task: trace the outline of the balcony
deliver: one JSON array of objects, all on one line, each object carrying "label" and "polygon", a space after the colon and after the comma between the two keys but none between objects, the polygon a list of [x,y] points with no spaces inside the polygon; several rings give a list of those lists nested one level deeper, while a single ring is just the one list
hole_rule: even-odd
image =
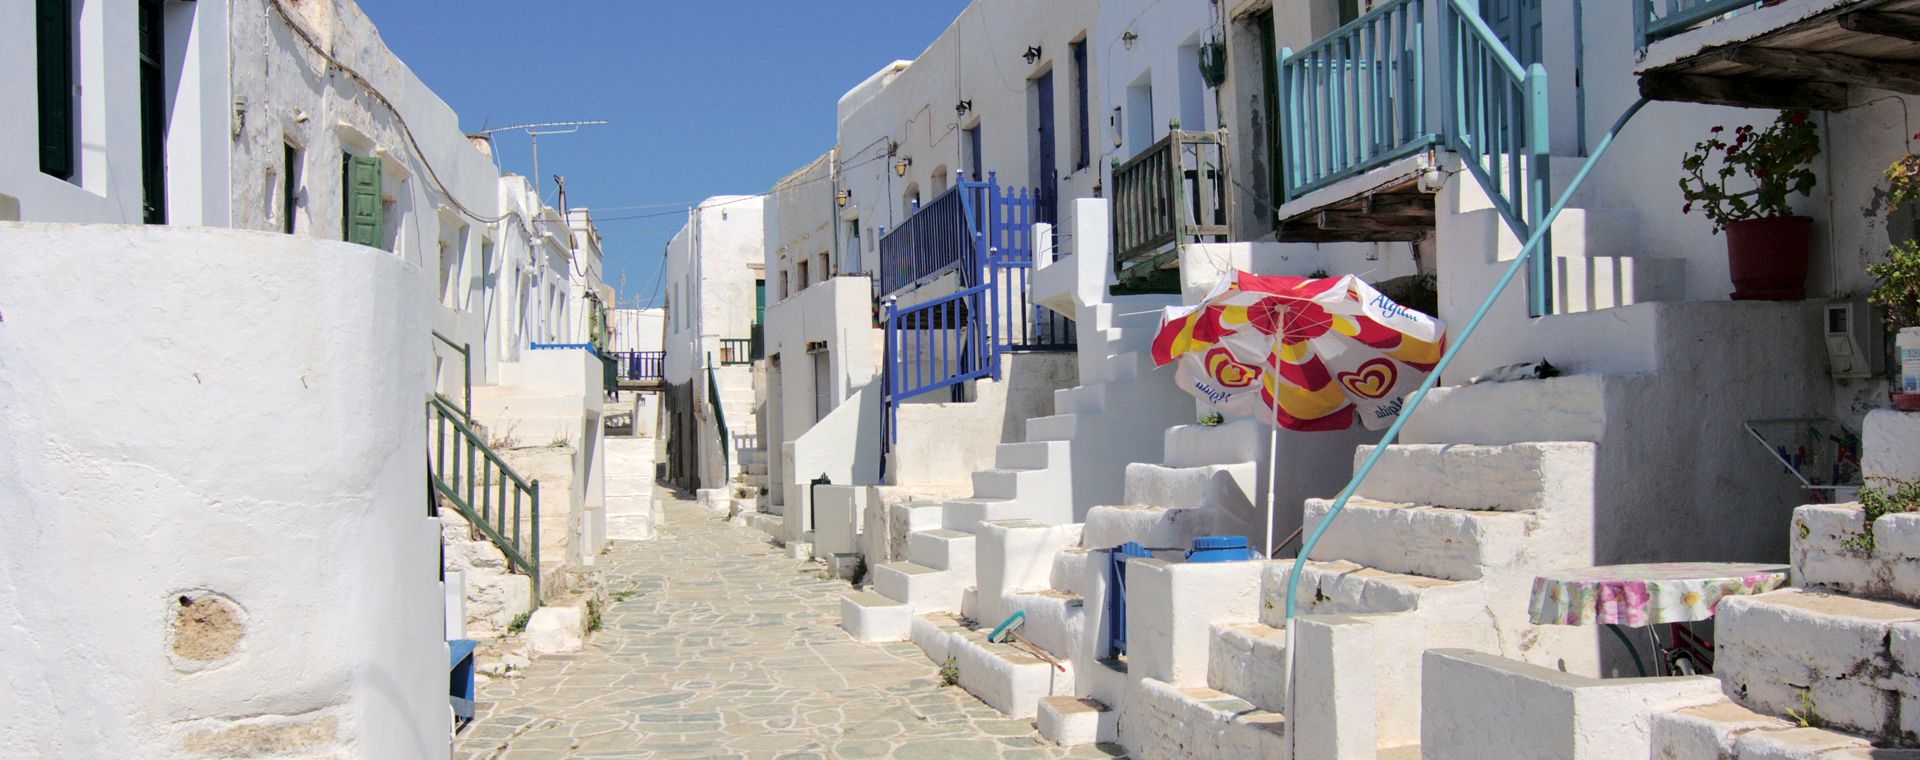
[{"label": "balcony", "polygon": [[1113,169],[1112,241],[1118,292],[1178,292],[1178,244],[1189,242],[1228,242],[1230,234],[1227,198],[1228,178],[1224,134],[1182,131],[1174,119],[1167,136]]},{"label": "balcony", "polygon": [[986,229],[993,192],[993,183],[962,181],[918,208],[894,230],[884,232],[879,242],[881,295],[895,294],[929,282],[949,272],[959,272],[963,283],[973,284],[985,259],[979,252],[987,246]]},{"label": "balcony", "polygon": [[1637,0],[1636,33],[1645,57],[1639,68],[1641,94],[1650,99],[1751,107],[1837,110],[1847,106],[1850,87],[1920,94],[1920,8],[1920,0],[1790,0],[1769,6],[1746,0]]}]

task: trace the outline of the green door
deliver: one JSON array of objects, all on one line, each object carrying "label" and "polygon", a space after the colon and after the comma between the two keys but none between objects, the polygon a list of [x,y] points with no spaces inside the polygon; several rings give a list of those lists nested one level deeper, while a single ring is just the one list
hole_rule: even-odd
[{"label": "green door", "polygon": [[756,280],[755,284],[756,296],[756,311],[754,320],[754,324],[760,324],[764,323],[764,316],[766,301],[766,286],[764,280]]}]

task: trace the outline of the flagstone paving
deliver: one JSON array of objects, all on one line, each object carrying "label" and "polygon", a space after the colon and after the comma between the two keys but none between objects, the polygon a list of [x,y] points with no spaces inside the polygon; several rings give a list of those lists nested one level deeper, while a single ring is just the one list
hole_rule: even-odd
[{"label": "flagstone paving", "polygon": [[539,758],[897,758],[901,760],[967,760],[973,758],[1105,758],[1119,755],[1119,749],[1057,747],[1039,738],[1030,720],[1007,718],[957,687],[943,686],[936,669],[912,643],[874,645],[854,643],[837,627],[839,596],[849,587],[784,554],[757,531],[728,525],[686,501],[667,499],[667,524],[657,540],[613,542],[604,566],[604,626],[580,653],[540,656],[516,676],[480,685],[476,720],[461,733],[455,750],[459,760],[533,760]]}]

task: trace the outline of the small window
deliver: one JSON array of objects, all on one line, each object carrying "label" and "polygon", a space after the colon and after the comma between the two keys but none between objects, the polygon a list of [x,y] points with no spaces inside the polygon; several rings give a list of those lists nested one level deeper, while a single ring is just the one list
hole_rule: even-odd
[{"label": "small window", "polygon": [[167,221],[165,136],[166,128],[166,90],[164,62],[164,23],[159,0],[139,0],[138,13],[139,92],[141,119],[140,130],[142,150],[143,218],[147,224],[163,224]]},{"label": "small window", "polygon": [[830,256],[829,252],[823,252],[818,255],[818,278],[823,282],[832,277],[833,273]]},{"label": "small window", "polygon": [[985,175],[982,159],[981,126],[977,123],[972,127],[965,129],[963,133],[966,153],[968,163],[963,169],[963,175],[970,173],[973,181],[984,181]]},{"label": "small window", "polygon": [[790,277],[788,272],[783,270],[779,274],[779,297],[783,300],[790,296]]},{"label": "small window", "polygon": [[296,234],[297,226],[296,220],[303,169],[302,151],[291,143],[283,143],[283,155],[281,171],[279,214],[281,231],[287,234]]},{"label": "small window", "polygon": [[808,262],[804,259],[796,263],[796,285],[799,290],[804,290],[809,284]]},{"label": "small window", "polygon": [[43,173],[65,180],[72,179],[76,169],[75,56],[74,33],[75,21],[70,0],[37,0],[35,12],[39,166]]},{"label": "small window", "polygon": [[1090,85],[1086,39],[1083,38],[1070,44],[1073,70],[1075,135],[1074,148],[1074,166],[1076,170],[1088,168],[1090,164],[1090,126],[1089,95]]}]

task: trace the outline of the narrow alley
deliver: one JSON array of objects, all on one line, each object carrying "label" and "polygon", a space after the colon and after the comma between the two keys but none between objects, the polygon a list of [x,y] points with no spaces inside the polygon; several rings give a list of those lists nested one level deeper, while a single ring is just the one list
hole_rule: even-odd
[{"label": "narrow alley", "polygon": [[856,643],[838,628],[839,597],[847,587],[786,556],[757,531],[734,527],[688,502],[667,498],[667,523],[656,541],[611,543],[603,578],[608,599],[603,626],[578,654],[538,656],[524,673],[480,686],[476,721],[461,733],[456,756],[465,760],[560,758],[879,758],[958,760],[969,758],[1105,758],[1118,753],[1089,747],[1069,749],[1041,742],[1029,720],[1007,718],[957,687],[943,686],[938,671],[911,642],[873,646]]}]

